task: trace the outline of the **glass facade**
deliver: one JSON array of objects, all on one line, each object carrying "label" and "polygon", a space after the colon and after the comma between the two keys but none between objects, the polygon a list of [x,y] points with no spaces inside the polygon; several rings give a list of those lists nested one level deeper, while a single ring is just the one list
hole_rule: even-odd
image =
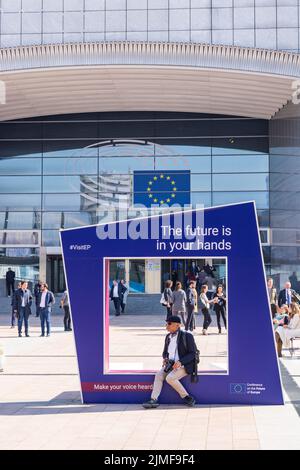
[{"label": "glass facade", "polygon": [[12,47],[20,45],[52,44],[59,43],[112,41],[149,41],[209,43],[284,50],[295,52],[299,52],[299,0],[1,0],[1,47]]},{"label": "glass facade", "polygon": [[[32,249],[60,247],[58,229],[92,224],[137,216],[141,213],[133,208],[133,171],[138,170],[155,170],[182,169],[191,171],[191,205],[202,204],[206,207],[245,200],[256,200],[261,227],[269,227],[269,154],[268,121],[258,119],[183,113],[130,112],[126,113],[98,113],[47,117],[0,123],[0,223],[2,263],[7,264],[8,250],[18,249],[28,244]],[[14,231],[23,235],[14,236]]]},{"label": "glass facade", "polygon": [[296,277],[292,276],[291,280],[293,289],[300,290],[300,282],[296,279],[300,277],[300,195],[299,187],[300,165],[300,113],[299,106],[289,102],[270,122],[270,224],[272,236],[271,252],[270,254],[272,274],[281,284],[296,272]]}]

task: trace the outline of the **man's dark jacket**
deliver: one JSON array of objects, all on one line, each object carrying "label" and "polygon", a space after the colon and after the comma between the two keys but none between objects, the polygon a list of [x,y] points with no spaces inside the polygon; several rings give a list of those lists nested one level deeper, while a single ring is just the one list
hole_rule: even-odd
[{"label": "man's dark jacket", "polygon": [[[126,286],[125,286],[119,282],[118,285],[118,296],[121,301],[122,299],[124,294],[127,290]],[[112,285],[110,292],[110,297],[112,301],[113,299],[113,295],[114,287],[116,286]]]},{"label": "man's dark jacket", "polygon": [[7,271],[6,274],[6,281],[9,282],[14,282],[15,278],[15,272],[11,270],[9,271]]},{"label": "man's dark jacket", "polygon": [[[180,363],[185,367],[186,372],[189,374],[193,374],[195,364],[196,346],[193,335],[191,333],[183,331],[179,329],[177,339],[177,349]],[[165,339],[165,344],[163,354],[163,359],[168,359],[168,348],[170,341],[171,334],[169,333]],[[183,335],[187,336],[186,337],[186,341],[184,341]]]},{"label": "man's dark jacket", "polygon": [[[286,289],[282,289],[279,293],[278,299],[278,303],[279,307],[287,303]],[[291,300],[294,301],[298,302],[297,295],[297,294],[292,288],[291,291]]]},{"label": "man's dark jacket", "polygon": [[13,307],[18,313],[19,315],[22,304],[23,297],[25,294],[25,313],[28,317],[31,313],[32,297],[31,291],[27,289],[26,289],[24,293],[21,288],[16,290],[14,295],[13,298]]}]

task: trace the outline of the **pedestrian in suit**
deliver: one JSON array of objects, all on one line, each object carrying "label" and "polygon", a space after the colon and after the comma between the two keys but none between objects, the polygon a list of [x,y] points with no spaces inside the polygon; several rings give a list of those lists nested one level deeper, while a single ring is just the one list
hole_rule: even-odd
[{"label": "pedestrian in suit", "polygon": [[193,374],[195,370],[195,361],[197,350],[193,335],[180,329],[181,323],[180,316],[172,315],[166,323],[166,328],[168,332],[165,341],[163,353],[163,364],[161,369],[156,373],[152,391],[151,398],[148,402],[143,403],[143,407],[147,409],[156,408],[159,406],[158,398],[160,394],[165,380],[182,398],[184,404],[190,407],[194,406],[196,402],[194,398],[189,394],[180,381],[184,377]]},{"label": "pedestrian in suit", "polygon": [[285,284],[285,288],[280,291],[279,293],[278,300],[278,304],[280,308],[283,304],[290,306],[293,300],[297,299],[297,293],[292,289],[291,288],[291,284],[290,282],[286,282]]},{"label": "pedestrian in suit", "polygon": [[41,283],[41,291],[38,297],[38,303],[39,313],[41,324],[41,337],[45,337],[45,322],[47,329],[47,337],[51,336],[50,335],[51,329],[51,311],[52,307],[55,303],[55,299],[53,293],[48,290],[48,285],[45,283]]},{"label": "pedestrian in suit", "polygon": [[10,268],[8,268],[8,270],[6,273],[6,280],[7,296],[10,297],[12,292],[12,294],[13,294],[15,290],[14,286],[15,282],[15,272]]},{"label": "pedestrian in suit", "polygon": [[16,316],[15,310],[15,305],[16,299],[15,301],[17,290],[21,288],[21,282],[19,282],[17,286],[17,288],[14,292],[12,296],[11,305],[11,328],[14,328],[15,326]]},{"label": "pedestrian in suit", "polygon": [[116,280],[114,280],[110,292],[110,298],[114,303],[115,310],[115,314],[116,316],[120,316],[121,303],[123,299],[123,296],[127,289],[125,286]]},{"label": "pedestrian in suit", "polygon": [[20,338],[22,335],[22,326],[24,320],[25,330],[25,336],[29,338],[29,324],[28,319],[31,314],[32,296],[31,292],[28,288],[28,281],[21,281],[21,287],[16,292],[14,299],[14,312],[18,319],[18,334]]},{"label": "pedestrian in suit", "polygon": [[196,282],[194,281],[190,281],[189,286],[187,290],[186,297],[186,313],[185,330],[188,331],[193,331],[195,327],[195,321],[194,312],[196,304],[196,295],[197,295],[195,290]]}]

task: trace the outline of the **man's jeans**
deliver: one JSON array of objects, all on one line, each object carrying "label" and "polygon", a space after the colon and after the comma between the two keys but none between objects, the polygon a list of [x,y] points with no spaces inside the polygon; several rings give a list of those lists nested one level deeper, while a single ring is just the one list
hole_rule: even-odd
[{"label": "man's jeans", "polygon": [[151,398],[157,400],[161,392],[163,385],[164,380],[179,394],[182,399],[189,394],[180,382],[182,378],[188,375],[184,367],[182,367],[176,370],[172,370],[169,374],[165,373],[163,368],[156,373],[153,389],[151,396]]},{"label": "man's jeans", "polygon": [[25,329],[25,333],[27,336],[28,332],[28,314],[25,307],[20,307],[18,322],[18,333],[21,334],[22,330],[23,321],[24,319]]},{"label": "man's jeans", "polygon": [[41,332],[44,337],[45,333],[45,324],[46,322],[47,331],[47,335],[50,335],[51,325],[51,310],[50,312],[49,308],[40,308],[39,311],[40,318],[41,324]]}]

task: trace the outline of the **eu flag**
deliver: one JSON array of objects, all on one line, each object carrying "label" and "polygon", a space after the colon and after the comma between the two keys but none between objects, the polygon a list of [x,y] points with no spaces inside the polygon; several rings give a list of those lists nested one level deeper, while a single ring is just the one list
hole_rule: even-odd
[{"label": "eu flag", "polygon": [[142,204],[147,207],[154,205],[169,205],[178,204],[182,206],[186,204],[190,204],[190,170],[177,171],[175,170],[161,170],[159,171],[134,171],[133,187],[134,199],[134,204]]}]

